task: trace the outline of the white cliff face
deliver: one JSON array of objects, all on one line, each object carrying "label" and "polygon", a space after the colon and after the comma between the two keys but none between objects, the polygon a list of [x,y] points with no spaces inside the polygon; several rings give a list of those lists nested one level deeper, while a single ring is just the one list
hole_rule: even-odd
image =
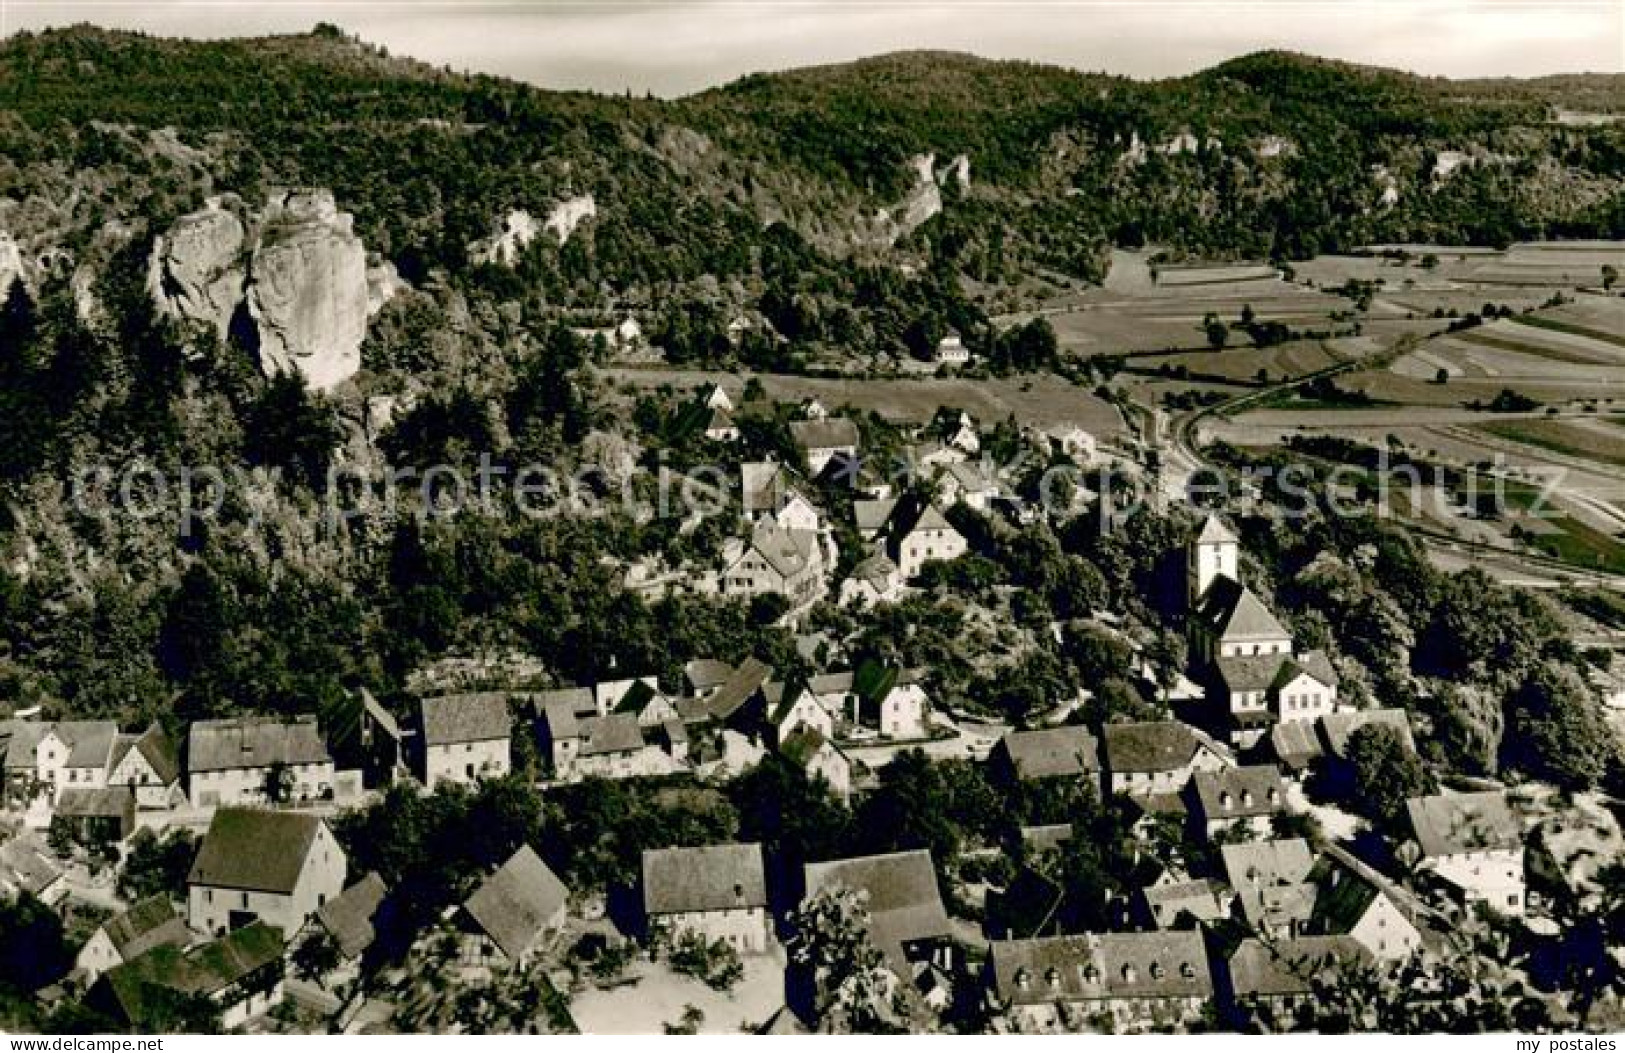
[{"label": "white cliff face", "polygon": [[544,223],[544,227],[558,238],[559,243],[562,247],[582,221],[597,215],[596,207],[593,195],[587,194],[568,199],[555,206]]},{"label": "white cliff face", "polygon": [[352,217],[338,210],[331,193],[323,189],[273,192],[262,210],[251,214],[233,199],[232,208],[216,197],[203,209],[180,218],[166,234],[156,239],[149,260],[148,289],[158,310],[167,316],[207,325],[224,341],[239,310],[245,305],[255,324],[260,365],[266,375],[296,371],[316,390],[330,389],[353,376],[360,368],[360,350],[369,316],[404,285],[387,261],[368,271],[365,250],[352,228]]},{"label": "white cliff face", "polygon": [[377,314],[379,310],[399,293],[411,288],[409,283],[401,277],[393,263],[387,260],[383,260],[367,268],[368,302],[367,312],[369,317]]},{"label": "white cliff face", "polygon": [[0,301],[9,294],[13,283],[23,278],[23,261],[21,252],[10,232],[0,231]]},{"label": "white cliff face", "polygon": [[554,206],[544,220],[539,220],[528,211],[511,210],[504,219],[502,230],[492,237],[471,243],[468,247],[470,259],[477,264],[489,263],[512,268],[524,251],[541,232],[546,231],[556,237],[560,246],[565,244],[581,222],[598,214],[593,195],[587,194],[568,199]]},{"label": "white cliff face", "polygon": [[915,187],[903,204],[901,216],[898,221],[904,233],[910,232],[942,211],[942,201],[938,185],[934,176],[934,155],[917,155],[908,162],[915,174]]},{"label": "white cliff face", "polygon": [[224,341],[232,315],[242,299],[246,272],[243,260],[246,232],[238,216],[213,201],[207,208],[179,218],[168,234],[156,239],[149,261],[148,286],[160,313],[169,317],[206,324]]},{"label": "white cliff face", "polygon": [[471,261],[477,264],[491,263],[507,267],[513,267],[523,251],[536,236],[542,225],[533,216],[524,210],[513,210],[507,214],[502,231],[491,238],[472,243],[468,248]]},{"label": "white cliff face", "polygon": [[299,372],[313,389],[329,390],[353,376],[360,369],[360,348],[365,335],[370,300],[365,249],[351,228],[352,217],[338,211],[330,191],[295,191],[274,195],[266,208],[251,261],[248,306],[257,325],[261,366],[266,373]]},{"label": "white cliff face", "polygon": [[881,210],[877,218],[877,224],[881,238],[888,245],[907,235],[942,211],[942,199],[939,185],[935,175],[934,154],[915,155],[907,164],[915,175],[915,183],[903,201],[888,209]]}]

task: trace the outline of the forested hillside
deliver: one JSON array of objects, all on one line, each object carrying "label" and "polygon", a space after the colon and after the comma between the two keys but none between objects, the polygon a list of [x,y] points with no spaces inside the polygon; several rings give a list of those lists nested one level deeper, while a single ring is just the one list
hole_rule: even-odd
[{"label": "forested hillside", "polygon": [[[87,715],[192,717],[244,708],[290,711],[337,700],[359,683],[398,698],[409,672],[439,655],[485,647],[539,654],[563,682],[623,667],[666,669],[681,655],[754,653],[790,661],[790,638],[741,605],[687,597],[648,604],[624,591],[603,561],[716,543],[676,535],[673,524],[618,519],[420,523],[405,515],[334,524],[320,514],[329,465],[452,461],[488,450],[512,461],[583,459],[588,443],[612,444],[645,468],[668,434],[656,408],[632,421],[608,402],[589,366],[604,350],[570,332],[636,314],[670,361],[784,370],[921,351],[951,325],[998,364],[1043,365],[1055,347],[1036,327],[1001,352],[988,317],[1033,282],[1048,290],[1100,279],[1110,247],[1154,242],[1174,256],[1287,259],[1379,240],[1503,241],[1524,236],[1625,236],[1625,128],[1553,124],[1553,107],[1625,111],[1625,84],[1615,77],[1463,85],[1279,54],[1254,55],[1181,80],[1149,82],[950,54],[906,53],[835,67],[756,76],[671,102],[551,92],[399,60],[325,26],[304,37],[191,43],[87,29],[14,36],[0,47],[0,228],[14,244],[0,346],[0,696]],[[262,203],[284,185],[328,189],[374,267],[401,282],[370,309],[355,379],[323,396],[259,374],[239,303],[219,333],[159,313],[149,267],[155,242],[216,198],[215,219],[275,227]],[[95,515],[70,506],[61,483],[93,465],[121,470],[134,464],[215,465],[245,472],[257,501],[230,505],[218,521],[178,536],[170,520]],[[477,253],[515,210],[537,217],[588,194],[594,210],[562,236],[535,236],[503,263]],[[783,444],[783,421],[745,435],[745,453],[760,455]],[[760,318],[777,339],[729,338],[730,321]],[[1438,175],[1445,151],[1473,159]]]}]

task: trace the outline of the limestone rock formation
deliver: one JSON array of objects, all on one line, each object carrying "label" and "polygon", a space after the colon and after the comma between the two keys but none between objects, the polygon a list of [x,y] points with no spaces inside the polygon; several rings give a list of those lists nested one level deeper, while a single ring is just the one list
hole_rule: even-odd
[{"label": "limestone rock formation", "polygon": [[490,263],[511,268],[541,228],[541,224],[529,213],[523,210],[511,210],[506,217],[502,231],[490,238],[473,243],[468,246],[470,260],[476,264]]},{"label": "limestone rock formation", "polygon": [[366,252],[352,229],[352,217],[337,210],[331,191],[299,190],[273,194],[262,216],[258,240],[251,257],[248,307],[257,329],[260,363],[266,373],[298,371],[313,389],[328,390],[353,376],[360,368],[360,347],[365,336],[369,304]]},{"label": "limestone rock formation", "polygon": [[560,245],[564,245],[581,222],[597,215],[595,201],[591,193],[567,199],[555,206],[549,214],[544,224],[545,228],[557,237]]},{"label": "limestone rock formation", "polygon": [[556,237],[562,247],[581,222],[597,214],[595,201],[591,193],[570,198],[554,206],[544,220],[539,220],[528,211],[516,209],[509,212],[504,219],[502,229],[494,236],[468,244],[470,260],[477,264],[489,263],[513,268],[528,245],[544,230]]},{"label": "limestone rock formation", "polygon": [[246,233],[242,221],[216,198],[205,209],[180,217],[167,234],[157,238],[149,258],[148,285],[159,311],[169,317],[206,324],[224,341],[233,314],[242,299],[246,272],[243,261]]},{"label": "limestone rock formation", "polygon": [[877,227],[881,240],[889,245],[906,236],[930,219],[940,213],[943,205],[940,187],[935,174],[935,157],[929,153],[910,158],[908,165],[915,175],[914,185],[903,200],[893,207],[879,212]]},{"label": "limestone rock formation", "polygon": [[387,260],[380,260],[367,268],[368,299],[368,316],[374,315],[397,294],[410,288],[409,283],[401,277],[393,263]]},{"label": "limestone rock formation", "polygon": [[0,300],[9,294],[13,283],[23,278],[23,258],[19,247],[10,232],[0,231]]}]

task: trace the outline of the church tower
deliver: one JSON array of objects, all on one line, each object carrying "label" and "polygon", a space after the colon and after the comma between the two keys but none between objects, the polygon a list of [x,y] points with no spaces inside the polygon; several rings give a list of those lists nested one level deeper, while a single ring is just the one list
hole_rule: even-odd
[{"label": "church tower", "polygon": [[1223,576],[1239,581],[1238,562],[1239,543],[1237,537],[1215,516],[1208,516],[1188,550],[1187,567],[1188,601],[1191,608],[1205,595],[1216,578]]}]

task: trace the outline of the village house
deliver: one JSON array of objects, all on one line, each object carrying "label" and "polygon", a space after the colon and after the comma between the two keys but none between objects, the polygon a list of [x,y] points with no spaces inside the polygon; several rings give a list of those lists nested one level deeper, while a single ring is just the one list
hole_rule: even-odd
[{"label": "village house", "polygon": [[741,511],[746,522],[754,523],[765,517],[776,513],[794,490],[788,474],[783,465],[771,460],[760,462],[746,462],[740,466],[741,480]]},{"label": "village house", "polygon": [[1228,703],[1232,722],[1239,727],[1255,727],[1281,723],[1309,725],[1335,710],[1339,680],[1324,652],[1311,651],[1297,657],[1277,652],[1254,656],[1219,657],[1215,664],[1221,694]]},{"label": "village house", "polygon": [[719,383],[711,382],[699,388],[695,399],[698,404],[710,409],[730,412],[735,409],[735,404],[724,388]]},{"label": "village house", "polygon": [[409,756],[407,736],[394,716],[365,687],[359,690],[360,706],[356,713],[354,747],[356,755],[354,759],[361,769],[367,786],[388,786],[408,774]]},{"label": "village house", "polygon": [[800,731],[814,731],[826,739],[834,737],[836,717],[808,688],[804,681],[798,680],[787,684],[778,681],[768,682],[762,688],[766,705],[767,730],[773,743],[780,744]]},{"label": "village house", "polygon": [[257,918],[285,933],[296,933],[313,913],[344,890],[347,858],[323,819],[309,815],[241,808],[222,808],[216,811],[188,876],[188,920],[196,931],[217,935],[240,928]]},{"label": "village house", "polygon": [[1267,1013],[1280,1027],[1292,1024],[1296,1010],[1315,999],[1316,980],[1334,981],[1345,964],[1369,964],[1370,956],[1358,942],[1347,936],[1303,936],[1275,941],[1244,939],[1231,953],[1219,971],[1217,987],[1221,1009],[1236,1025],[1245,1025],[1257,1012]]},{"label": "village house", "polygon": [[741,433],[728,410],[718,407],[709,411],[703,433],[706,439],[717,442],[735,443],[741,438]]},{"label": "village house", "polygon": [[[966,412],[943,407],[939,409],[930,427],[930,433],[945,446],[968,456],[976,454],[981,450],[981,440],[974,419]],[[962,458],[942,467],[950,467],[952,463],[964,463]]]},{"label": "village house", "polygon": [[642,885],[644,912],[649,932],[663,932],[674,942],[690,932],[708,943],[723,942],[743,954],[758,954],[766,951],[769,933],[766,882],[761,846],[755,842],[694,848],[675,848],[644,851],[642,859]]},{"label": "village house", "polygon": [[1109,723],[1101,727],[1107,776],[1106,792],[1143,796],[1180,793],[1196,771],[1218,771],[1234,765],[1234,759],[1226,747],[1186,724],[1175,720],[1127,723]]},{"label": "village house", "polygon": [[136,806],[134,793],[126,787],[108,786],[97,789],[82,787],[69,787],[61,791],[51,821],[53,831],[59,831],[81,845],[114,845],[127,840],[136,830]]},{"label": "village house", "polygon": [[899,503],[899,499],[888,497],[872,499],[858,499],[853,502],[854,521],[860,540],[868,544],[881,539],[884,531]]},{"label": "village house", "polygon": [[335,766],[313,714],[286,720],[252,717],[198,721],[190,724],[186,762],[192,806],[206,810],[220,806],[313,801],[332,797]]},{"label": "village house", "polygon": [[1520,824],[1503,792],[1489,791],[1413,798],[1407,801],[1407,811],[1414,837],[1422,852],[1417,871],[1431,874],[1466,904],[1482,903],[1505,915],[1522,916],[1526,907],[1525,849]]},{"label": "village house", "polygon": [[528,845],[523,845],[470,895],[459,910],[459,961],[464,969],[477,971],[518,966],[526,963],[547,938],[562,931],[566,920],[569,892],[565,885]]},{"label": "village house", "polygon": [[205,998],[216,1008],[222,1028],[233,1029],[281,1004],[285,996],[284,944],[281,931],[262,923],[253,923],[205,944],[187,948],[171,944],[163,944],[105,972],[86,1000],[139,1031],[156,1032],[171,1022],[175,998]]},{"label": "village house", "polygon": [[138,809],[167,810],[184,800],[180,782],[180,768],[173,743],[159,726],[155,724],[139,735],[119,735],[113,751],[107,781],[108,786],[127,787],[132,791]]},{"label": "village house", "polygon": [[51,853],[30,833],[10,839],[0,846],[0,892],[8,896],[28,895],[52,907],[62,900],[68,892],[65,872]]},{"label": "village house", "polygon": [[1068,457],[1080,465],[1092,465],[1097,458],[1097,444],[1093,435],[1077,425],[1064,423],[1051,426],[1040,433],[1040,441],[1050,452]]},{"label": "village house", "polygon": [[542,747],[552,764],[555,779],[572,781],[591,776],[614,779],[669,773],[681,767],[680,758],[669,748],[663,749],[659,740],[671,723],[682,727],[678,720],[664,720],[658,726],[644,727],[637,712],[614,712],[602,716],[584,715],[567,699],[558,698],[545,702],[539,729]]},{"label": "village house", "polygon": [[1309,929],[1316,934],[1347,936],[1357,942],[1377,961],[1401,961],[1407,959],[1423,946],[1422,932],[1403,904],[1403,894],[1379,874],[1347,853],[1339,850],[1335,857],[1330,852],[1317,864],[1315,877],[1319,891]]},{"label": "village house", "polygon": [[1272,832],[1274,819],[1286,813],[1285,788],[1277,768],[1272,765],[1249,765],[1215,771],[1197,772],[1192,775],[1189,802],[1193,823],[1211,839],[1241,826],[1258,838],[1267,836]]},{"label": "village house", "polygon": [[87,985],[93,983],[106,972],[160,946],[186,947],[193,938],[184,921],[174,910],[167,893],[160,893],[142,900],[103,922],[80,949],[75,961],[76,967],[84,973]]},{"label": "village house", "polygon": [[987,514],[1004,493],[1004,488],[994,470],[985,463],[974,461],[965,461],[948,465],[936,476],[935,483],[939,502],[946,507],[960,501],[976,512]]},{"label": "village house", "polygon": [[949,561],[966,554],[969,549],[968,541],[943,515],[935,506],[916,498],[900,500],[888,524],[886,550],[905,580],[913,580],[927,563],[935,561]]},{"label": "village house", "polygon": [[599,717],[590,717],[580,722],[580,739],[570,777],[577,778],[592,776],[615,779],[666,774],[676,769],[676,759],[647,733],[635,715],[617,713]]},{"label": "village house", "polygon": [[359,978],[363,956],[376,940],[376,918],[388,890],[381,877],[375,872],[369,872],[358,881],[324,904],[312,915],[291,945],[296,946],[310,940],[322,940],[328,942],[337,960],[333,967],[316,979],[325,991],[334,992],[347,988]]},{"label": "village house", "polygon": [[678,719],[679,715],[675,703],[660,691],[657,680],[652,676],[598,683],[593,689],[594,700],[600,714],[606,715],[617,714],[634,716],[641,727],[648,729],[658,727],[670,720]]},{"label": "village house", "polygon": [[500,778],[510,772],[512,761],[511,739],[513,720],[506,694],[499,691],[424,698],[420,703],[423,783],[430,791],[443,782],[472,784],[480,780]]},{"label": "village house", "polygon": [[853,783],[853,764],[841,748],[819,731],[809,728],[801,728],[779,742],[779,752],[793,765],[803,772],[810,781],[823,780],[834,796],[843,801],[850,799]]},{"label": "village house", "polygon": [[1407,711],[1397,708],[1346,710],[1324,715],[1319,724],[1326,752],[1336,758],[1346,760],[1348,756],[1348,744],[1354,733],[1363,727],[1377,725],[1386,726],[1393,729],[1409,751],[1415,753],[1415,743]]},{"label": "village house", "polygon": [[839,605],[863,610],[882,603],[895,602],[903,597],[904,589],[904,578],[899,567],[886,555],[876,553],[859,562],[848,577],[842,581],[839,594]]},{"label": "village house", "polygon": [[832,461],[839,457],[848,463],[857,457],[860,439],[856,423],[849,418],[827,417],[823,419],[792,421],[789,426],[792,439],[805,458],[808,471],[814,476],[820,475]]},{"label": "village house", "polygon": [[961,335],[957,331],[951,330],[934,345],[933,360],[940,365],[952,367],[960,367],[969,364],[972,358],[971,353],[964,345]]},{"label": "village house", "polygon": [[1007,733],[994,748],[990,761],[1008,778],[1014,781],[1036,781],[1054,778],[1065,778],[1096,785],[1100,777],[1101,768],[1098,745],[1094,736],[1085,727],[1071,725],[1030,731],[1015,731]]},{"label": "village house", "polygon": [[878,675],[873,685],[863,683],[854,671],[845,671],[816,675],[808,680],[807,689],[835,720],[834,735],[840,741],[874,736],[894,740],[925,739],[930,733],[930,703],[921,682],[922,670],[900,670],[894,678]]},{"label": "village house", "polygon": [[924,960],[946,965],[952,929],[944,907],[930,853],[923,849],[804,865],[804,903],[825,892],[845,889],[865,895],[870,918],[870,938],[896,976],[906,981],[912,978],[911,962]]},{"label": "village house", "polygon": [[119,736],[116,723],[109,721],[72,721],[46,722],[30,720],[12,720],[0,727],[0,744],[4,745],[4,761],[7,798],[14,803],[22,803],[38,791],[48,794],[53,803],[67,787],[98,788],[106,784],[115,744]]},{"label": "village house", "polygon": [[824,549],[818,534],[812,531],[787,529],[770,522],[756,524],[748,539],[731,538],[724,544],[723,559],[724,568],[718,579],[718,590],[725,597],[750,597],[769,594],[783,596],[792,612],[803,610],[821,598],[825,590],[827,566]]},{"label": "village house", "polygon": [[1202,933],[1195,931],[1161,931],[1140,933],[1090,933],[1025,940],[995,941],[990,946],[989,973],[996,998],[1005,1006],[1015,1030],[1022,1032],[1073,1032],[1088,1030],[1128,1033],[1181,1026],[1196,1022],[1215,993]]},{"label": "village house", "polygon": [[737,667],[730,670],[726,677],[701,697],[707,719],[719,725],[732,727],[746,734],[754,733],[761,725],[766,715],[766,686],[773,676],[774,668],[754,657],[748,657]]},{"label": "village house", "polygon": [[1253,841],[1221,845],[1220,851],[1226,878],[1236,893],[1236,901],[1243,919],[1257,933],[1277,940],[1308,933],[1319,891],[1312,877],[1316,863],[1308,843],[1300,838],[1285,839]]},{"label": "village house", "polygon": [[1221,883],[1208,878],[1151,884],[1141,888],[1136,895],[1136,912],[1142,925],[1157,929],[1188,929],[1217,922],[1228,915],[1231,896]]}]

